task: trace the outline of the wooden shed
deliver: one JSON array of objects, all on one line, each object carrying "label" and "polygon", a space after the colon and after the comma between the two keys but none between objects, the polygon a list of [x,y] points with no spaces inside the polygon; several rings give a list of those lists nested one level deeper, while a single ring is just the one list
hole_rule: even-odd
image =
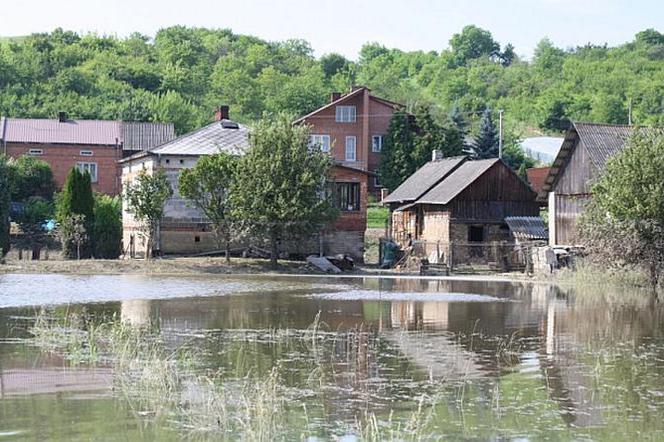
[{"label": "wooden shed", "polygon": [[552,166],[538,195],[538,202],[548,202],[549,218],[549,241],[551,245],[578,245],[577,232],[577,225],[591,196],[591,189],[594,182],[601,174],[609,158],[621,150],[636,127],[632,126],[574,122],[567,132],[560,150]]}]

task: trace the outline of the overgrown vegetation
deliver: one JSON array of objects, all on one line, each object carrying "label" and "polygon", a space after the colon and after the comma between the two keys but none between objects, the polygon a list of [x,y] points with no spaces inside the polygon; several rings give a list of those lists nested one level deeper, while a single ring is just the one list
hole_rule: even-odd
[{"label": "overgrown vegetation", "polygon": [[661,171],[664,167],[664,136],[661,132],[651,133],[636,132],[621,152],[610,158],[602,175],[592,188],[593,198],[587,209],[581,222],[580,231],[583,241],[587,246],[590,259],[609,268],[622,268],[628,266],[637,266],[647,270],[652,288],[656,291],[664,265],[664,182],[661,178]]}]

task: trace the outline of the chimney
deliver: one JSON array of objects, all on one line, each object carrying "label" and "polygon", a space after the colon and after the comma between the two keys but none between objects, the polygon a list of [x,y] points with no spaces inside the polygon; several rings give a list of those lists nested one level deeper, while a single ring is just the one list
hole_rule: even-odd
[{"label": "chimney", "polygon": [[439,161],[443,159],[444,157],[443,153],[441,150],[435,149],[432,152],[432,161]]},{"label": "chimney", "polygon": [[229,106],[225,105],[220,105],[215,111],[215,121],[227,120],[231,119],[229,117]]},{"label": "chimney", "polygon": [[58,121],[61,123],[63,123],[67,121],[67,114],[64,112],[63,111],[59,111],[58,114]]},{"label": "chimney", "polygon": [[330,102],[333,102],[341,98],[342,94],[339,92],[332,92],[330,96]]}]

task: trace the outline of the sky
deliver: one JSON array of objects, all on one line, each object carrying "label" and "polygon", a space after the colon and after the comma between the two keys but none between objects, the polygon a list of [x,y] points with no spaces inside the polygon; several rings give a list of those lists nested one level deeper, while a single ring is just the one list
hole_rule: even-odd
[{"label": "sky", "polygon": [[317,56],[336,51],[355,61],[363,43],[376,41],[388,47],[406,50],[441,50],[447,47],[450,37],[470,23],[489,30],[500,44],[512,43],[519,55],[529,58],[538,41],[547,36],[559,47],[565,48],[589,43],[616,45],[633,39],[634,33],[652,27],[664,33],[664,1],[660,0],[431,0],[315,0],[234,0],[0,0],[0,36],[17,36],[50,31],[58,27],[79,32],[124,37],[135,31],[152,36],[161,28],[173,25],[229,28],[237,33],[254,35],[271,41],[298,38],[308,40]]}]

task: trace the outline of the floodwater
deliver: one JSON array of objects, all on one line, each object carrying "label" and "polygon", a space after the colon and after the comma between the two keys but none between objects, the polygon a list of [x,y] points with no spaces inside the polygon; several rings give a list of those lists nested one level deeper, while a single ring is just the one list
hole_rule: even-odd
[{"label": "floodwater", "polygon": [[[379,428],[395,427],[417,415],[419,436],[427,440],[664,440],[664,307],[643,296],[603,287],[588,293],[544,285],[481,281],[283,276],[223,276],[179,277],[122,275],[78,276],[53,275],[1,275],[0,280],[0,440],[158,440],[239,438],[185,424],[176,411],[158,419],[155,411],[123,390],[116,367],[109,362],[79,363],[57,351],[33,345],[30,331],[38,315],[87,317],[100,321],[118,320],[137,328],[152,324],[166,348],[192,348],[191,365],[200,372],[213,373],[228,382],[261,382],[276,373],[293,431],[273,437],[316,440],[335,438],[358,440],[371,415]],[[184,387],[175,406],[201,395],[201,387]],[[188,408],[189,423],[196,421],[196,408]],[[317,334],[312,343],[312,323]]]}]

